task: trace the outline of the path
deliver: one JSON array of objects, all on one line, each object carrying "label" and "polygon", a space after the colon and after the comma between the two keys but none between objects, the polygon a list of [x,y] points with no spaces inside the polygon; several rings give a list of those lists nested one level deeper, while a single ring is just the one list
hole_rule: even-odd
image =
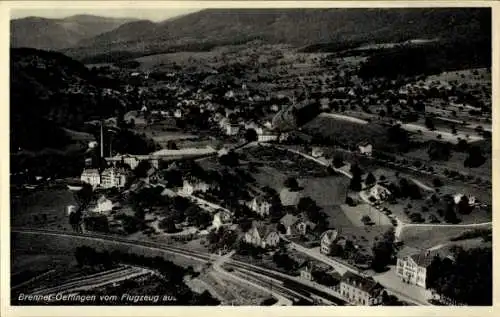
[{"label": "path", "polygon": [[424,190],[431,192],[435,192],[435,189],[429,186],[424,184],[418,180],[414,179],[415,178],[410,178],[411,181],[418,186]]}]

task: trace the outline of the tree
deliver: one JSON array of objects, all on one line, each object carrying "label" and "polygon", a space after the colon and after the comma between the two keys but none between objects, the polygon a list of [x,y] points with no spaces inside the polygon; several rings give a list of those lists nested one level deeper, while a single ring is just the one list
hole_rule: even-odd
[{"label": "tree", "polygon": [[246,129],[245,134],[244,136],[246,141],[250,143],[258,140],[258,135],[254,128],[248,128],[250,129]]},{"label": "tree", "polygon": [[365,180],[365,184],[369,186],[370,185],[372,185],[376,183],[376,179],[374,175],[370,172],[367,176]]},{"label": "tree", "polygon": [[446,210],[444,214],[444,218],[446,222],[454,224],[460,222],[455,212],[455,208],[454,207],[453,202],[448,202],[448,204]]},{"label": "tree", "polygon": [[343,158],[342,156],[337,154],[337,156],[336,154],[333,160],[333,165],[335,168],[339,168],[343,166],[344,164]]},{"label": "tree", "polygon": [[486,158],[482,153],[481,149],[477,146],[470,146],[468,150],[468,156],[465,160],[464,163],[464,167],[472,168],[476,168],[482,165],[486,162]]},{"label": "tree", "polygon": [[472,211],[472,206],[470,206],[469,201],[469,199],[464,195],[463,195],[460,200],[457,206],[457,209],[460,214],[470,214]]},{"label": "tree", "polygon": [[394,228],[391,227],[388,231],[384,233],[381,239],[375,242],[372,249],[373,253],[372,267],[376,272],[380,272],[384,270],[387,265],[391,263],[393,254],[394,254],[395,250],[394,242],[395,240],[394,232]]},{"label": "tree", "polygon": [[175,233],[179,231],[176,227],[174,217],[170,216],[161,220],[158,226],[159,228],[163,230],[167,233]]},{"label": "tree", "polygon": [[141,160],[138,164],[134,170],[134,175],[139,178],[142,178],[146,177],[148,172],[151,167],[151,165],[149,161],[145,160]]},{"label": "tree", "polygon": [[299,186],[297,179],[292,177],[288,177],[284,182],[284,186],[287,188],[291,190],[296,190],[300,187]]},{"label": "tree", "polygon": [[467,305],[488,306],[492,304],[492,248],[477,248],[466,250],[459,248],[453,251],[454,262],[447,258],[434,258],[428,269],[427,285],[439,294],[445,299]]},{"label": "tree", "polygon": [[86,183],[84,183],[79,191],[77,191],[75,195],[75,199],[78,203],[79,207],[79,211],[85,209],[92,198],[93,194],[93,190],[91,185]]},{"label": "tree", "polygon": [[427,153],[428,153],[430,159],[433,160],[441,160],[448,161],[451,156],[451,146],[449,143],[431,142],[429,145]]},{"label": "tree", "polygon": [[435,126],[433,121],[431,117],[426,117],[425,120],[425,126],[430,130],[435,130]]},{"label": "tree", "polygon": [[443,182],[438,178],[434,178],[433,181],[434,188],[435,187],[439,187],[443,186]]},{"label": "tree", "polygon": [[237,153],[231,150],[227,154],[223,155],[219,158],[220,163],[224,165],[234,167],[239,165],[239,161]]},{"label": "tree", "polygon": [[176,141],[170,140],[167,143],[167,149],[173,150],[177,150],[179,149],[176,143],[174,142]]}]

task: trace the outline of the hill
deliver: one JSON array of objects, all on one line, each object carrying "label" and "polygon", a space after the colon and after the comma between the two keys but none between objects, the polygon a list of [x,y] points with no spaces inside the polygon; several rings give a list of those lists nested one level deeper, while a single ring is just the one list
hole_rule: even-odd
[{"label": "hill", "polygon": [[10,116],[11,150],[16,151],[20,148],[30,150],[42,149],[46,147],[59,148],[67,144],[68,140],[60,127],[73,128],[78,128],[82,126],[83,122],[94,116],[107,117],[114,115],[116,110],[120,109],[124,103],[120,94],[116,91],[118,83],[110,79],[100,78],[89,70],[82,64],[60,53],[24,48],[15,48],[10,50]]},{"label": "hill", "polygon": [[332,45],[345,45],[346,42],[360,44],[390,42],[399,42],[407,40],[432,38],[447,39],[459,37],[464,39],[487,35],[491,29],[491,9],[463,8],[355,9],[208,9],[156,24],[148,23],[131,24],[79,43],[81,47],[65,50],[67,54],[76,58],[83,58],[98,54],[102,55],[115,51],[145,54],[167,51],[173,47],[181,51],[194,44],[194,49],[209,49],[215,45],[225,45],[259,39],[267,43],[286,43],[300,47],[324,43]]},{"label": "hill", "polygon": [[10,21],[11,33],[11,47],[27,47],[51,50],[57,50],[74,46],[77,43],[82,39],[94,37],[102,33],[110,31],[125,23],[133,21],[133,19],[112,18],[89,15],[77,15],[61,19],[52,19],[36,17],[29,17]]}]

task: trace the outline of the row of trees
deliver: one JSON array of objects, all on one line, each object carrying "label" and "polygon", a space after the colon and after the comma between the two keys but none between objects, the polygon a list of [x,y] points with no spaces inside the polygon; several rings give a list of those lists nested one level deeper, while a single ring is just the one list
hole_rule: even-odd
[{"label": "row of trees", "polygon": [[468,305],[492,306],[492,248],[478,248],[468,250],[456,249],[453,255],[453,259],[445,258],[435,257],[427,270],[428,274],[426,283],[429,288],[442,296],[446,300]]}]

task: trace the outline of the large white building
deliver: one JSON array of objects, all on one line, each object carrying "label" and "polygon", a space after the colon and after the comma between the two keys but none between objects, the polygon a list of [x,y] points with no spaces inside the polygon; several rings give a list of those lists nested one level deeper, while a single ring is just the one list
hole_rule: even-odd
[{"label": "large white building", "polygon": [[95,188],[101,184],[101,176],[98,169],[84,169],[81,175],[81,181],[91,185],[94,189]]},{"label": "large white building", "polygon": [[384,288],[371,277],[366,277],[347,271],[342,277],[340,285],[340,292],[344,298],[348,300],[351,305],[363,305],[367,306],[378,305],[382,303],[382,296]]},{"label": "large white building", "polygon": [[114,167],[111,167],[106,169],[102,172],[101,179],[101,187],[106,188],[112,188],[116,187],[120,188],[125,186],[129,174],[126,170]]}]

